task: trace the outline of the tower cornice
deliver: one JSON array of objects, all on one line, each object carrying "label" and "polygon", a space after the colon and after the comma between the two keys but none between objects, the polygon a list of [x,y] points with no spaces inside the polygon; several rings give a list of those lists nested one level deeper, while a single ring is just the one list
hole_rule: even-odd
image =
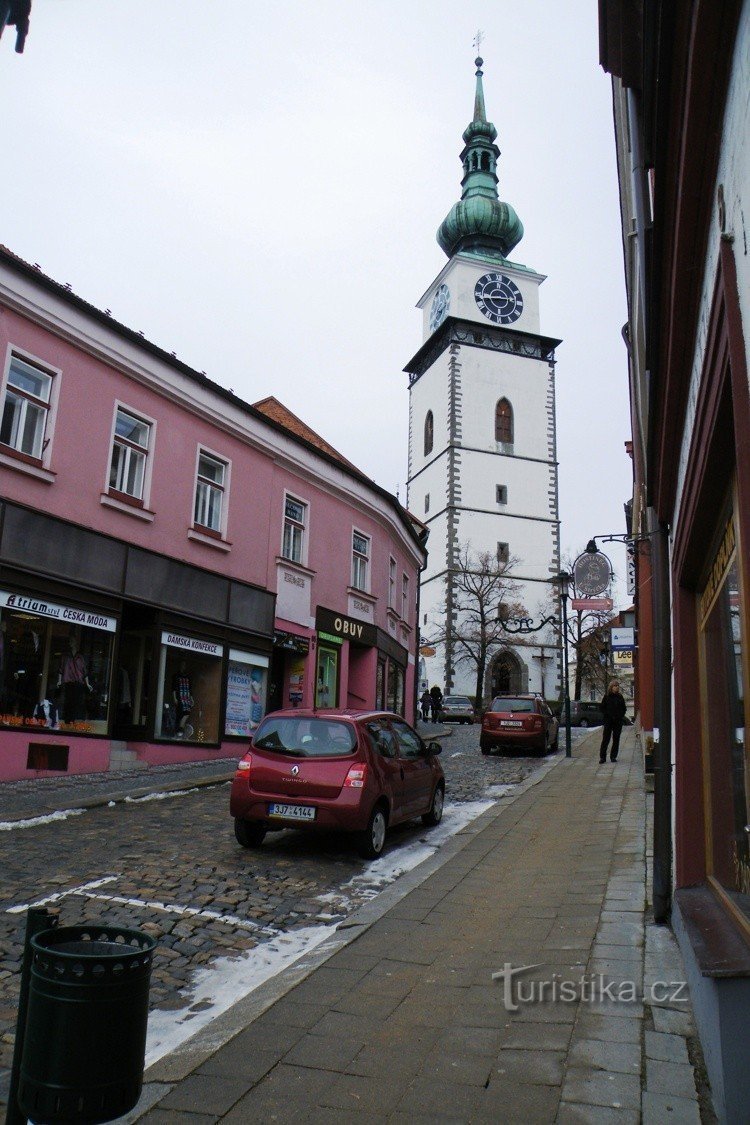
[{"label": "tower cornice", "polygon": [[555,348],[563,341],[541,335],[448,316],[443,323],[428,339],[403,369],[409,374],[410,386],[418,380],[450,345],[455,343],[547,362],[555,362]]}]

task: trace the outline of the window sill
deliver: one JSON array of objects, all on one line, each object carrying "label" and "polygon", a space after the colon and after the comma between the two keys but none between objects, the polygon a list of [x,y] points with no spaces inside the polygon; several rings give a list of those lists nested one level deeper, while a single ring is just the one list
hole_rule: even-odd
[{"label": "window sill", "polygon": [[203,532],[196,528],[190,528],[187,532],[188,539],[216,549],[223,552],[229,552],[232,547],[232,543],[222,538]]},{"label": "window sill", "polygon": [[370,593],[349,585],[347,588],[347,593],[351,596],[359,598],[374,605],[378,602],[378,598]]},{"label": "window sill", "polygon": [[46,468],[39,462],[32,458],[27,458],[24,454],[19,454],[10,447],[4,447],[0,452],[0,464],[9,468],[33,477],[46,483],[50,484],[55,482],[57,474]]},{"label": "window sill", "polygon": [[314,577],[317,572],[299,563],[282,556],[277,556],[275,561],[276,561],[277,566],[285,567],[291,570],[310,577]]},{"label": "window sill", "polygon": [[133,504],[127,503],[108,493],[104,493],[100,494],[100,504],[121,512],[148,522],[153,522],[155,516],[154,512],[140,506]]}]

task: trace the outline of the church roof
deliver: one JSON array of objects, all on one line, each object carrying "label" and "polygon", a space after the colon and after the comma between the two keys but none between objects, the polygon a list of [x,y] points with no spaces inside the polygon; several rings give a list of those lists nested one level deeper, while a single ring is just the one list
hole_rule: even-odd
[{"label": "church roof", "polygon": [[486,119],[483,85],[482,58],[476,58],[476,87],[473,118],[463,134],[465,146],[461,154],[464,171],[461,200],[453,206],[437,232],[437,239],[448,258],[461,251],[504,260],[523,237],[523,225],[511,205],[499,200],[497,188],[498,179],[496,169],[500,151],[495,142],[498,133],[494,125]]}]

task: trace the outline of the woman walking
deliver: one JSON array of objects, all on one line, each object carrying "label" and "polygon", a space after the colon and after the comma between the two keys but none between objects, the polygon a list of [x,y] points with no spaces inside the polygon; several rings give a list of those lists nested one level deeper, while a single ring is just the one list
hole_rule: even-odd
[{"label": "woman walking", "polygon": [[602,700],[600,705],[604,720],[599,759],[601,765],[606,761],[607,750],[611,737],[612,743],[610,755],[610,761],[615,762],[618,756],[620,736],[626,712],[626,706],[625,701],[620,691],[619,683],[613,680],[609,685],[607,692]]}]

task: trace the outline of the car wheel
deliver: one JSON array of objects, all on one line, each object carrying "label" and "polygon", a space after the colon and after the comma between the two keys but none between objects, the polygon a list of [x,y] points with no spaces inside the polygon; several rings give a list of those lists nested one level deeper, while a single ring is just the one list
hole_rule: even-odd
[{"label": "car wheel", "polygon": [[387,825],[386,811],[381,803],[374,807],[370,816],[367,829],[360,834],[359,849],[362,856],[367,859],[374,859],[379,857],[383,850]]},{"label": "car wheel", "polygon": [[480,740],[480,748],[483,755],[488,755],[490,752],[490,746],[482,740]]},{"label": "car wheel", "polygon": [[444,791],[442,785],[438,784],[434,792],[430,809],[427,813],[422,815],[422,821],[424,825],[431,827],[438,825],[442,819],[444,803]]},{"label": "car wheel", "polygon": [[264,825],[258,822],[251,822],[243,820],[240,818],[235,818],[234,823],[235,836],[238,843],[245,848],[255,848],[261,845],[265,837],[267,829]]},{"label": "car wheel", "polygon": [[559,729],[556,735],[554,741],[550,747],[550,752],[557,752],[559,748]]}]

